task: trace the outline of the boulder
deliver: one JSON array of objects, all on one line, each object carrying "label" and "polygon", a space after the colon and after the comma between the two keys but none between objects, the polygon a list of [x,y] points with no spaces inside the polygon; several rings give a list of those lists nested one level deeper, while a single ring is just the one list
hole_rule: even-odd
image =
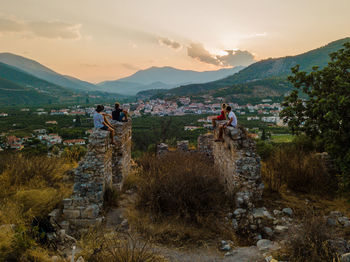
[{"label": "boulder", "polygon": [[291,216],[293,215],[293,210],[290,208],[283,208],[282,211],[284,214]]}]

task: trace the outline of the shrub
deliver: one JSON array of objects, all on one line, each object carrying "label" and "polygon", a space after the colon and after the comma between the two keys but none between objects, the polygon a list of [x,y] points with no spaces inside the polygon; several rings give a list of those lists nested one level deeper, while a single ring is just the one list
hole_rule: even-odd
[{"label": "shrub", "polygon": [[82,250],[80,254],[88,261],[97,261],[126,262],[166,262],[166,260],[155,253],[147,242],[142,242],[133,237],[129,234],[125,234],[113,232],[105,232],[97,228],[89,230],[86,234],[82,236],[80,243]]},{"label": "shrub", "polygon": [[306,214],[302,222],[301,226],[295,229],[291,236],[290,241],[287,247],[288,261],[295,262],[307,262],[338,261],[338,257],[336,251],[331,245],[328,240],[332,238],[332,233],[329,226],[327,226],[325,220],[314,214]]},{"label": "shrub", "polygon": [[334,194],[337,190],[337,181],[335,177],[328,173],[325,163],[316,155],[312,152],[306,152],[300,149],[299,147],[292,144],[288,146],[281,146],[276,149],[270,158],[266,160],[262,167],[262,176],[267,188],[274,191],[278,191],[283,184],[286,184],[289,189],[299,192],[322,194],[326,193],[330,195]]},{"label": "shrub", "polygon": [[260,156],[262,160],[266,160],[267,159],[273,154],[274,146],[270,143],[266,142],[262,140],[259,140],[257,143],[257,152],[259,156]]},{"label": "shrub", "polygon": [[60,202],[62,198],[57,190],[53,188],[45,188],[43,189],[34,189],[28,190],[18,191],[15,196],[14,196],[17,202],[22,208],[23,212],[30,212],[32,216],[37,217],[44,217],[55,208],[56,205]]},{"label": "shrub", "polygon": [[227,205],[227,197],[225,196],[224,187],[220,182],[218,173],[211,163],[202,155],[194,153],[184,153],[174,152],[159,158],[150,155],[146,156],[139,160],[140,169],[140,180],[137,193],[137,207],[142,210],[151,212],[154,216],[162,217],[175,216],[183,219],[186,221],[200,224],[200,217],[204,217],[217,214]]}]

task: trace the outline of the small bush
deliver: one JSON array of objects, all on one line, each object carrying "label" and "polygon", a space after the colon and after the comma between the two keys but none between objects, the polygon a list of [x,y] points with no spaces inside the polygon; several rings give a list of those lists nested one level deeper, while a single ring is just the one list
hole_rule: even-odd
[{"label": "small bush", "polygon": [[52,188],[46,188],[42,189],[37,189],[18,191],[14,197],[19,205],[22,206],[23,212],[29,212],[35,217],[44,217],[55,208],[55,207],[61,200],[60,193],[56,189]]},{"label": "small bush", "polygon": [[298,192],[333,195],[337,190],[337,179],[329,173],[324,162],[312,152],[306,152],[294,145],[289,146],[281,146],[274,150],[274,153],[265,162],[262,166],[262,176],[267,188],[273,191],[278,191],[283,184],[286,184],[288,188]]},{"label": "small bush", "polygon": [[330,232],[330,228],[326,224],[325,220],[313,214],[306,214],[302,222],[301,226],[295,229],[291,236],[290,241],[287,247],[288,261],[295,262],[319,262],[338,261],[338,255],[334,249],[330,244],[328,240],[332,238],[332,232]]},{"label": "small bush", "polygon": [[227,198],[225,195],[224,187],[219,180],[219,176],[216,170],[205,157],[199,154],[191,153],[170,153],[160,158],[148,155],[139,160],[139,164],[141,168],[139,175],[140,177],[137,194],[137,207],[141,210],[150,212],[154,215],[160,217],[176,216],[192,223],[200,224],[200,217],[204,217],[217,214],[227,205]]},{"label": "small bush", "polygon": [[259,156],[260,156],[262,160],[266,160],[273,154],[274,146],[270,143],[266,142],[262,140],[259,140],[257,143],[257,152]]},{"label": "small bush", "polygon": [[82,236],[80,243],[82,250],[80,255],[82,255],[86,261],[101,262],[107,261],[114,262],[166,262],[166,260],[154,252],[148,242],[142,242],[128,234],[125,234],[113,232],[105,232],[100,229],[92,229]]}]

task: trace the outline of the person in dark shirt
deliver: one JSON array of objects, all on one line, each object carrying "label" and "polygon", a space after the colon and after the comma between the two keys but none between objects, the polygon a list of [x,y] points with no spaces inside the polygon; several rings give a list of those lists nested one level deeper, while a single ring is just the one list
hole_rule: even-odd
[{"label": "person in dark shirt", "polygon": [[120,108],[120,105],[117,101],[115,104],[115,109],[112,113],[112,119],[117,121],[126,122],[127,120],[127,111]]}]

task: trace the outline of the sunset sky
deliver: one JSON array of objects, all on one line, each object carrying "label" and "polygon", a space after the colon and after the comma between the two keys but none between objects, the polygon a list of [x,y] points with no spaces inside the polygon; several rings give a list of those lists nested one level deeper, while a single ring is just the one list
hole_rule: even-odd
[{"label": "sunset sky", "polygon": [[117,79],[152,66],[171,66],[176,68],[203,71],[238,65],[247,65],[255,61],[267,58],[298,54],[321,46],[338,39],[350,36],[350,0],[344,0],[179,0],[173,1],[163,0],[0,0],[0,52],[10,52],[33,59],[60,73],[69,75],[93,82]]}]

